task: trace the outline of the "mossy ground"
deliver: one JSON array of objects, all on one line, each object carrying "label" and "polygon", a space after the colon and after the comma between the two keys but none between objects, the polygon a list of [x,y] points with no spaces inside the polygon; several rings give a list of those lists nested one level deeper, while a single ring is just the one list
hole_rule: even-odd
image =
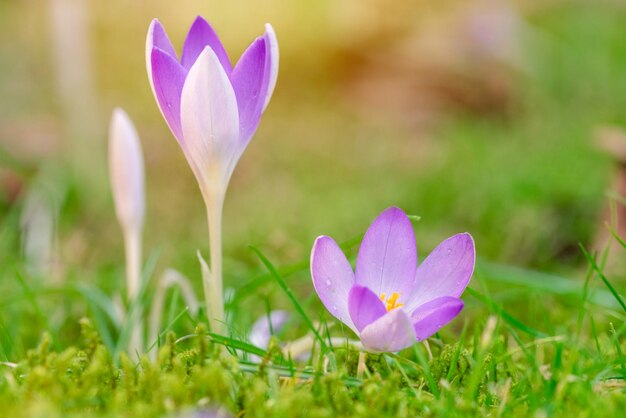
[{"label": "mossy ground", "polygon": [[[267,350],[263,350],[235,337],[221,337],[207,332],[204,325],[198,324],[193,333],[177,338],[173,332],[163,332],[155,361],[146,354],[134,360],[125,353],[105,346],[92,322],[86,318],[80,321],[79,341],[64,350],[55,349],[53,337],[45,333],[36,348],[30,349],[19,363],[1,363],[0,401],[7,416],[50,417],[141,417],[177,416],[186,412],[219,408],[235,416],[258,417],[301,417],[530,416],[618,416],[626,405],[623,333],[626,328],[618,318],[624,317],[611,302],[611,308],[594,305],[587,299],[596,285],[587,282],[576,298],[553,297],[552,303],[537,310],[535,321],[542,317],[556,324],[549,335],[526,325],[489,297],[473,290],[468,301],[470,318],[465,317],[462,328],[455,333],[445,332],[398,354],[374,354],[361,352],[347,344],[332,346],[330,339],[315,345],[308,361],[294,361],[284,356],[280,339],[274,336]],[[578,314],[561,321],[562,310],[572,303],[579,304]],[[327,326],[320,325],[319,332],[330,334]],[[604,294],[599,285],[596,293]]]}]

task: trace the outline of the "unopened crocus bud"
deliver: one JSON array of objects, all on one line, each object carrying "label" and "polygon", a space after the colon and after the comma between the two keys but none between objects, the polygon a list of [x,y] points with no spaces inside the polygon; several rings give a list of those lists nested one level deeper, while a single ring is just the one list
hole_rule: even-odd
[{"label": "unopened crocus bud", "polygon": [[125,232],[129,230],[141,230],[143,226],[145,209],[144,168],[143,156],[139,139],[136,129],[126,112],[120,108],[116,108],[113,113],[110,125],[109,148],[109,162],[111,185],[117,217]]},{"label": "unopened crocus bud", "polygon": [[[126,113],[121,108],[116,108],[113,113],[110,126],[109,149],[109,161],[111,184],[117,217],[121,225],[125,243],[126,261],[127,298],[132,307],[139,294],[141,279],[141,265],[142,251],[141,240],[145,211],[144,162],[139,137],[132,122]],[[129,351],[134,354],[142,351],[142,339],[140,312],[130,312],[128,320],[133,321],[133,328],[129,344]]]}]

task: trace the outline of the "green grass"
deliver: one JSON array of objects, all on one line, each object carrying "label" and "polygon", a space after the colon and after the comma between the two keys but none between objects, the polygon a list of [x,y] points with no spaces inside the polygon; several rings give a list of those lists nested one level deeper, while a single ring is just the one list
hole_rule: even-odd
[{"label": "green grass", "polygon": [[[236,172],[226,201],[225,238],[228,335],[217,335],[206,331],[204,306],[192,313],[176,288],[167,295],[158,339],[146,342],[147,356],[124,353],[131,329],[119,311],[124,299],[123,251],[106,184],[89,183],[66,167],[66,159],[34,164],[0,152],[0,163],[25,177],[27,189],[15,202],[0,199],[0,403],[3,415],[31,417],[152,417],[173,415],[188,409],[220,407],[236,416],[256,417],[573,416],[620,416],[626,406],[626,314],[623,270],[614,267],[626,259],[624,240],[615,233],[615,221],[608,227],[615,243],[609,252],[592,248],[612,168],[610,160],[594,149],[590,138],[595,127],[609,123],[626,128],[626,9],[611,3],[574,1],[540,9],[528,17],[533,36],[526,57],[531,71],[515,76],[515,101],[510,115],[495,117],[459,112],[447,112],[427,143],[428,155],[416,155],[412,136],[399,128],[362,119],[338,100],[332,81],[306,74],[316,85],[297,84],[295,74],[287,76]],[[315,235],[326,234],[335,237],[352,262],[367,224],[382,208],[395,204],[420,217],[415,226],[421,260],[435,244],[453,233],[467,230],[475,236],[479,260],[470,287],[463,296],[466,307],[458,318],[432,338],[400,353],[362,356],[347,341],[355,337],[324,310],[313,291],[307,258]],[[194,254],[207,246],[202,201],[192,177],[144,87],[130,87],[131,113],[136,114],[147,157],[149,205],[143,292],[136,305],[123,307],[148,315],[157,280],[163,270],[172,266],[188,276],[200,296],[200,268]],[[20,224],[28,191],[40,191],[58,212],[58,266],[39,274],[24,260]],[[292,319],[265,350],[251,345],[247,338],[252,322],[272,309],[288,309]],[[12,60],[19,47],[0,48],[0,91],[11,92],[22,74]],[[44,92],[28,89],[18,106],[3,100],[2,107],[12,117],[23,118],[49,101]],[[309,360],[292,360],[280,348],[305,336],[314,341]],[[25,49],[34,39],[20,40]]]},{"label": "green grass", "polygon": [[[2,374],[0,378],[0,400],[8,413],[35,416],[159,416],[190,407],[220,406],[231,412],[254,416],[401,416],[444,416],[525,415],[540,413],[558,416],[573,416],[601,410],[609,416],[618,414],[625,405],[626,358],[623,354],[625,312],[620,305],[620,297],[591,254],[593,268],[586,282],[562,277],[549,277],[558,285],[546,286],[546,277],[540,273],[480,262],[471,288],[466,293],[464,315],[428,342],[396,354],[365,355],[365,367],[359,368],[359,353],[349,345],[334,345],[328,337],[347,335],[330,322],[311,328],[321,312],[290,293],[288,283],[297,284],[308,267],[305,261],[290,269],[278,269],[256,248],[262,264],[281,285],[302,316],[293,318],[286,331],[272,341],[268,350],[256,348],[241,335],[221,336],[206,332],[201,316],[192,318],[179,299],[171,299],[169,310],[178,313],[165,325],[158,344],[158,360],[132,360],[117,346],[109,346],[102,335],[117,341],[123,339],[125,324],[115,322],[108,297],[88,289],[58,289],[44,285],[26,286],[24,279],[20,290],[3,304],[5,312],[18,305],[23,319],[28,317],[53,333],[45,333],[37,347],[21,352],[14,342],[23,335],[15,322],[8,324],[5,314],[0,319],[0,347]],[[304,362],[285,358],[279,345],[297,337],[317,334],[324,341],[314,346],[312,358]],[[85,304],[92,319],[77,320],[63,311],[66,303]],[[64,322],[53,326],[47,317],[56,318],[61,310]],[[149,307],[149,297],[142,302],[142,309]],[[356,247],[354,239],[347,249]],[[249,355],[260,357],[251,362]]]}]

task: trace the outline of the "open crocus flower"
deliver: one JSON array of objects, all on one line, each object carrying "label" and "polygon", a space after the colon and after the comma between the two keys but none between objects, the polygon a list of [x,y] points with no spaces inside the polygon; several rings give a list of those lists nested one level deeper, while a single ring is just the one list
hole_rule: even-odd
[{"label": "open crocus flower", "polygon": [[156,19],[152,21],[148,32],[146,48],[146,61],[149,80],[158,105],[170,129],[177,140],[199,184],[207,209],[209,228],[211,259],[211,268],[203,264],[204,284],[211,326],[214,331],[222,330],[224,322],[222,284],[221,227],[222,210],[227,186],[236,164],[256,130],[262,114],[269,102],[276,84],[278,69],[278,45],[272,25],[266,24],[266,32],[252,43],[233,67],[224,48],[212,27],[203,18],[198,17],[191,26],[184,44],[180,61],[163,27]]},{"label": "open crocus flower", "polygon": [[414,232],[410,220],[400,208],[391,207],[382,212],[369,228],[359,249],[355,273],[338,245],[331,237],[319,236],[314,244],[311,256],[311,271],[314,287],[325,307],[337,318],[359,335],[363,345],[369,352],[392,352],[399,351],[431,336],[458,315],[464,305],[460,298],[472,275],[475,261],[474,239],[467,233],[455,235],[442,242],[418,267]]}]

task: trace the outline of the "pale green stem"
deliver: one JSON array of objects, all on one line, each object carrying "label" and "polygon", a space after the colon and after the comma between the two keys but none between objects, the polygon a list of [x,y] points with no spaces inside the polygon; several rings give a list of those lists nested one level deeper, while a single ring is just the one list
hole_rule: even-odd
[{"label": "pale green stem", "polygon": [[[176,285],[180,288],[184,300],[191,314],[195,316],[198,309],[198,303],[192,287],[188,279],[176,270],[168,269],[159,279],[157,289],[152,300],[152,305],[149,320],[149,333],[148,344],[154,344],[157,340],[159,333],[165,300],[166,293],[168,289]],[[155,361],[157,357],[157,350],[155,349],[150,352],[150,358]]]},{"label": "pale green stem", "polygon": [[126,264],[127,292],[129,301],[135,299],[139,292],[141,268],[141,230],[128,228],[124,233]]},{"label": "pale green stem", "polygon": [[211,199],[205,199],[209,231],[210,251],[210,261],[211,267],[209,277],[204,276],[204,289],[208,318],[212,333],[213,332],[221,334],[224,330],[225,322],[223,296],[222,265],[222,217],[224,198],[224,193],[218,193]]},{"label": "pale green stem", "polygon": [[[128,301],[130,305],[134,304],[139,294],[141,279],[141,259],[142,255],[141,238],[141,228],[127,228],[124,233],[125,248],[126,256],[126,267],[127,289]],[[128,349],[131,355],[143,352],[142,324],[141,315],[139,311],[139,305],[135,311],[130,313],[130,317],[126,320],[131,321],[132,331]]]}]

